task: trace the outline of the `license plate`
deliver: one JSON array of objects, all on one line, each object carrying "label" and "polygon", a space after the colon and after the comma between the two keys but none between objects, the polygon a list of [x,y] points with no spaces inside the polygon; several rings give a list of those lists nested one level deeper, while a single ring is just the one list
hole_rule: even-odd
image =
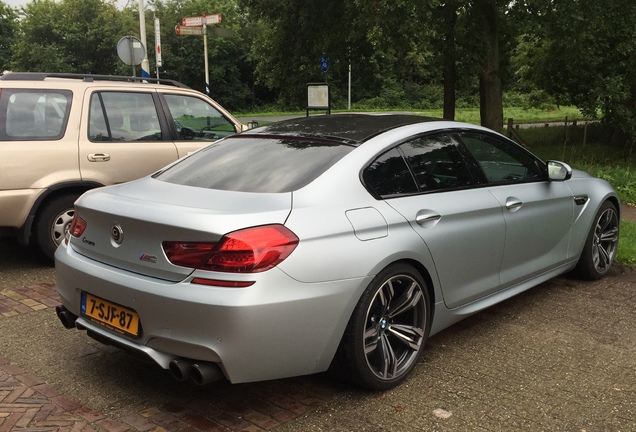
[{"label": "license plate", "polygon": [[128,335],[139,336],[139,315],[133,310],[125,307],[100,298],[87,293],[83,291],[81,301],[81,315],[88,317],[92,321],[104,326],[119,333]]}]

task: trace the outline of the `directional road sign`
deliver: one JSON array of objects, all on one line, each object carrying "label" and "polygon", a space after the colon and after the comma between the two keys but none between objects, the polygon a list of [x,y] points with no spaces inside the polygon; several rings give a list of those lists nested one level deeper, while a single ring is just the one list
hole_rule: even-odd
[{"label": "directional road sign", "polygon": [[194,27],[189,27],[178,25],[175,26],[175,31],[177,35],[191,35],[202,36],[203,34],[203,28],[202,26]]},{"label": "directional road sign", "polygon": [[221,14],[214,14],[214,15],[195,17],[188,17],[182,19],[182,25],[190,27],[191,26],[199,26],[206,25],[217,24],[221,23],[222,19]]}]

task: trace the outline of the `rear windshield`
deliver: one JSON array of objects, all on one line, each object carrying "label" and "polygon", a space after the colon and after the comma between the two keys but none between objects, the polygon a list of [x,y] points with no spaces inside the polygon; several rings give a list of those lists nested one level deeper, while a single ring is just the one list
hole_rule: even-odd
[{"label": "rear windshield", "polygon": [[303,187],[311,182],[354,148],[348,145],[311,139],[280,137],[235,136],[213,144],[157,174],[154,178],[171,183],[197,187],[230,191],[269,193],[290,192]]}]

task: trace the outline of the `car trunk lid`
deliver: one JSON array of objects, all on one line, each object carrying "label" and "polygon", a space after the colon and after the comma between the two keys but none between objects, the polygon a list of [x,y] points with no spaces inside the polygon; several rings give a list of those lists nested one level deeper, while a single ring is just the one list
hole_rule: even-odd
[{"label": "car trunk lid", "polygon": [[180,281],[192,273],[192,269],[175,265],[169,262],[162,247],[163,241],[206,242],[217,242],[225,234],[242,228],[268,224],[283,224],[291,209],[291,193],[268,194],[231,192],[171,184],[147,177],[135,182],[94,190],[83,195],[76,203],[76,212],[88,225],[79,238],[72,238],[71,245],[76,252],[99,262],[146,276],[172,281]]}]

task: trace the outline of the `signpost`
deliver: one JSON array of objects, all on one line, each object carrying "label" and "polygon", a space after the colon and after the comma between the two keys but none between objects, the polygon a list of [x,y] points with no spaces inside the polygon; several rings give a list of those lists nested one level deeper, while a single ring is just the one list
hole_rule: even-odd
[{"label": "signpost", "polygon": [[182,19],[182,25],[175,25],[175,31],[177,35],[194,35],[198,36],[202,35],[204,40],[204,53],[205,73],[206,85],[205,83],[206,95],[210,96],[209,74],[208,61],[207,36],[206,26],[209,25],[221,23],[222,19],[221,13],[208,16],[204,15],[197,17],[187,17]]},{"label": "signpost", "polygon": [[160,19],[155,17],[154,20],[155,44],[156,68],[157,77],[159,80],[159,69],[162,65],[161,49],[160,30]]}]

